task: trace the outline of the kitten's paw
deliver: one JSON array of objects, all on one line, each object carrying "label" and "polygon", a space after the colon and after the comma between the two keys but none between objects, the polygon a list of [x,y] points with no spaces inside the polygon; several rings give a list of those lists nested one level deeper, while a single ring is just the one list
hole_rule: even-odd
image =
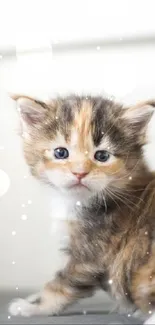
[{"label": "kitten's paw", "polygon": [[35,304],[30,303],[28,300],[24,299],[16,299],[10,304],[9,309],[10,314],[14,316],[23,316],[27,317],[38,314],[38,306]]}]

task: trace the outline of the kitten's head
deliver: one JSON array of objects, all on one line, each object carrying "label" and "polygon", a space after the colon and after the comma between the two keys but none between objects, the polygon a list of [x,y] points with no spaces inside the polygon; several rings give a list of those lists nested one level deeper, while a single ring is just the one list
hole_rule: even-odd
[{"label": "kitten's head", "polygon": [[154,108],[152,103],[147,103],[130,108],[123,109],[122,105],[116,103],[101,97],[84,97],[72,96],[64,98],[58,98],[46,103],[28,97],[20,96],[15,96],[19,109],[21,120],[22,134],[24,145],[24,152],[26,160],[31,169],[33,175],[43,180],[51,186],[61,192],[68,193],[69,196],[74,196],[81,199],[85,199],[97,194],[110,194],[114,191],[122,191],[133,184],[141,185],[145,178],[146,172],[145,167],[142,161],[142,147],[146,141],[144,131],[151,117]]}]

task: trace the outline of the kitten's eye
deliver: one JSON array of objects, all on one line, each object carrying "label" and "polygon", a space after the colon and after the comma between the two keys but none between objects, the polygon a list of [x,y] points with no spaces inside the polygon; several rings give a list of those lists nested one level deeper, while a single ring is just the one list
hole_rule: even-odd
[{"label": "kitten's eye", "polygon": [[110,157],[110,155],[107,151],[103,150],[99,150],[98,152],[97,150],[94,156],[95,159],[101,162],[106,162]]},{"label": "kitten's eye", "polygon": [[58,149],[57,147],[54,151],[54,154],[55,158],[60,159],[64,159],[68,158],[69,154],[68,150],[66,148],[60,147]]}]

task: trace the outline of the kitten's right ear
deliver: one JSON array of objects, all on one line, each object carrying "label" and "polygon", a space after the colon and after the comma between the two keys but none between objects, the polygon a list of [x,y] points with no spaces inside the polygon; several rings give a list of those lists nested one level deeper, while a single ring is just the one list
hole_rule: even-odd
[{"label": "kitten's right ear", "polygon": [[44,102],[34,99],[30,97],[19,95],[11,95],[10,97],[16,101],[17,103],[17,109],[19,112],[21,119],[24,130],[26,128],[32,127],[35,127],[41,123],[45,118],[48,111],[48,107]]}]

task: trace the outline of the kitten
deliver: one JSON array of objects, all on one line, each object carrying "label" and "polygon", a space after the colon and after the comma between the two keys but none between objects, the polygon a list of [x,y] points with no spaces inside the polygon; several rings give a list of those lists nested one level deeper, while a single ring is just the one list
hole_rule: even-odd
[{"label": "kitten", "polygon": [[52,211],[53,217],[65,221],[69,235],[69,240],[65,249],[68,256],[68,264],[56,274],[54,280],[48,283],[40,294],[26,299],[18,299],[10,305],[10,314],[27,316],[36,315],[58,314],[65,308],[79,299],[93,295],[95,291],[102,288],[115,298],[120,306],[124,303],[148,313],[153,310],[155,299],[155,220],[154,216],[155,204],[154,175],[147,165],[149,151],[147,147],[149,139],[148,126],[153,115],[155,102],[146,102],[130,108],[126,108],[119,104],[101,97],[88,97],[72,96],[54,99],[47,103],[24,96],[13,96],[18,104],[20,115],[25,159],[33,175],[48,185],[51,192]]}]

